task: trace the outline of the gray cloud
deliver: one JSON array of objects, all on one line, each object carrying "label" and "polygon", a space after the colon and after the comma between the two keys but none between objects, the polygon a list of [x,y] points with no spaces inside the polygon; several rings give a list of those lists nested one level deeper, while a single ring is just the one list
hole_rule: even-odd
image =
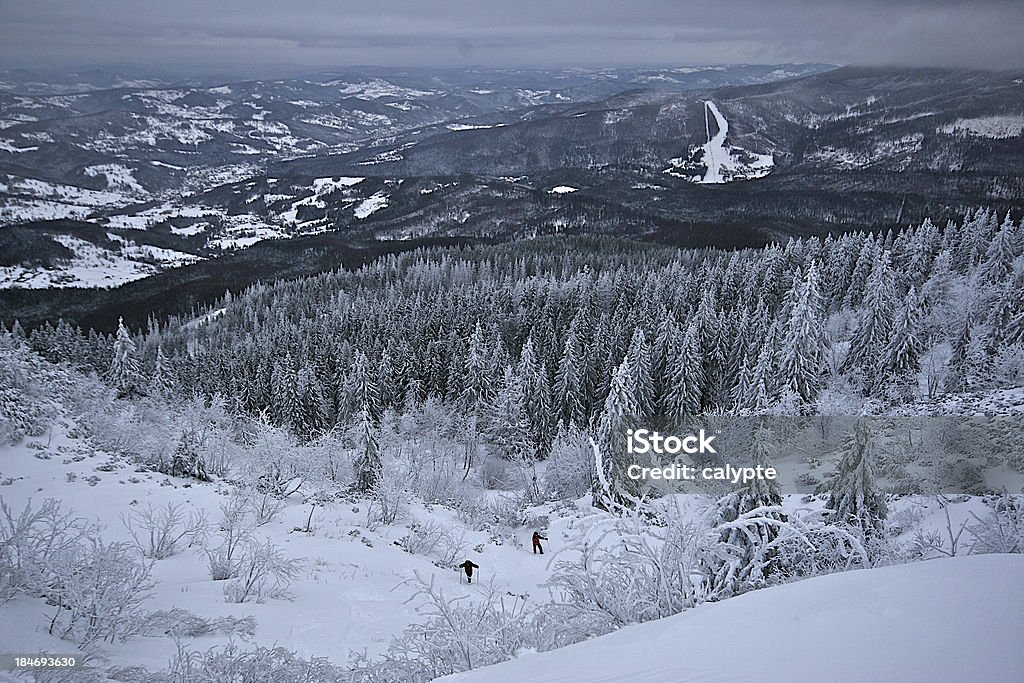
[{"label": "gray cloud", "polygon": [[948,0],[862,0],[854,3],[835,0],[639,0],[635,2],[600,0],[474,0],[397,0],[359,3],[346,0],[90,0],[0,0],[0,60],[3,66],[63,66],[110,63],[216,69],[249,68],[287,64],[317,66],[368,64],[401,66],[434,65],[539,66],[804,62],[1005,68],[1024,67],[1024,2],[985,0],[967,3]]}]

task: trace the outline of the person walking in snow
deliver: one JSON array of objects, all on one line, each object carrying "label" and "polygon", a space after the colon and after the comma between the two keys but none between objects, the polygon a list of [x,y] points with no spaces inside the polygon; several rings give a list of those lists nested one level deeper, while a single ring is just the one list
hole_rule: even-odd
[{"label": "person walking in snow", "polygon": [[541,535],[539,531],[534,531],[532,538],[532,543],[534,555],[538,553],[544,554],[543,548],[541,544],[541,540],[547,540],[547,538]]},{"label": "person walking in snow", "polygon": [[461,564],[457,567],[463,569],[466,575],[468,583],[472,583],[473,570],[480,567],[471,561],[472,560],[467,559]]}]

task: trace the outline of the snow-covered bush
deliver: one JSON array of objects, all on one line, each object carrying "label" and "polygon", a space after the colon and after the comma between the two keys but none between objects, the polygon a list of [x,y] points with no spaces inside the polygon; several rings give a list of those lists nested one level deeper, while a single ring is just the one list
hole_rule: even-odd
[{"label": "snow-covered bush", "polygon": [[491,453],[487,456],[480,465],[476,473],[480,483],[485,489],[507,489],[515,483],[516,479],[509,461],[499,455]]},{"label": "snow-covered bush", "polygon": [[410,488],[424,501],[430,503],[450,504],[462,496],[464,487],[463,480],[464,473],[456,462],[450,458],[444,458],[437,461],[432,467],[420,470],[410,467]]},{"label": "snow-covered bush", "polygon": [[[545,608],[541,627],[545,646],[558,647],[619,628],[625,624],[661,618],[706,601],[719,600],[741,592],[802,577],[866,565],[868,556],[857,535],[843,528],[826,524],[821,513],[808,511],[785,513],[779,505],[763,505],[731,515],[722,515],[722,502],[673,496],[651,502],[637,498],[622,504],[607,496],[604,502],[607,510],[592,516],[575,542],[576,558],[558,562],[549,584],[560,598]],[[733,500],[732,493],[722,501]]]},{"label": "snow-covered bush", "polygon": [[221,506],[223,517],[219,526],[220,532],[219,537],[220,543],[213,547],[208,546],[204,548],[207,558],[211,578],[216,581],[229,579],[237,577],[239,572],[239,557],[252,540],[252,533],[246,522],[247,512],[250,506],[249,501],[237,488]]},{"label": "snow-covered bush", "polygon": [[140,561],[134,549],[126,543],[104,543],[96,534],[96,529],[62,508],[58,502],[49,498],[36,510],[30,503],[17,515],[0,499],[0,598],[7,599],[19,592],[42,597],[56,609],[50,620],[49,631],[52,635],[71,640],[86,649],[101,641],[125,640],[142,628],[145,614],[140,605],[149,597],[154,584],[150,577],[151,564]]},{"label": "snow-covered bush", "polygon": [[59,410],[54,394],[54,386],[60,378],[56,367],[44,361],[31,351],[18,339],[9,333],[3,332],[0,336],[0,443],[14,443],[27,436],[37,436],[43,433]]},{"label": "snow-covered bush", "polygon": [[31,499],[20,513],[15,514],[5,501],[0,497],[0,602],[4,602],[20,592],[37,591],[46,584],[51,570],[49,563],[52,558],[71,551],[83,539],[95,532],[92,527],[69,511],[62,510],[60,502],[55,499],[46,499],[39,508],[33,509]]},{"label": "snow-covered bush", "polygon": [[500,536],[513,535],[514,530],[523,526],[526,520],[526,508],[527,502],[524,496],[520,494],[502,494],[492,497],[482,495],[468,496],[459,501],[456,509],[459,520],[475,531],[489,531]]},{"label": "snow-covered bush", "polygon": [[672,500],[653,507],[645,503],[627,509],[609,500],[613,512],[599,513],[591,519],[588,528],[572,546],[579,553],[574,559],[558,561],[549,584],[558,598],[545,607],[542,624],[546,647],[559,647],[609,632],[629,623],[642,622],[671,615],[706,600],[699,545],[709,536],[708,514],[688,514]]},{"label": "snow-covered bush", "polygon": [[279,498],[285,498],[300,489],[306,477],[316,474],[308,460],[310,449],[305,447],[291,434],[287,430],[273,426],[263,420],[257,420],[252,424],[244,438],[246,449],[245,457],[240,468],[240,477],[246,486],[254,488],[261,493],[267,493]]},{"label": "snow-covered bush", "polygon": [[1024,343],[1016,343],[1001,348],[996,354],[992,361],[992,386],[1000,389],[1024,386]]},{"label": "snow-covered bush", "polygon": [[154,636],[172,636],[176,638],[190,638],[213,635],[218,635],[250,637],[255,635],[257,623],[253,616],[238,618],[229,615],[223,617],[207,618],[181,608],[174,608],[168,611],[162,610],[147,613],[139,630],[139,635]]},{"label": "snow-covered bush", "polygon": [[562,499],[576,499],[592,491],[595,477],[594,460],[590,446],[582,436],[573,432],[558,435],[547,460],[543,478],[544,492],[549,498]]},{"label": "snow-covered bush", "polygon": [[357,669],[353,672],[355,680],[424,682],[449,674],[498,663],[513,658],[519,650],[536,644],[531,611],[526,608],[524,596],[514,596],[485,585],[478,587],[479,600],[471,600],[466,596],[449,600],[432,579],[429,583],[417,575],[418,591],[413,598],[423,600],[420,610],[427,618],[425,622],[409,626],[403,634],[395,639],[380,661],[372,662],[357,657]]},{"label": "snow-covered bush", "polygon": [[208,523],[204,512],[193,509],[186,514],[180,505],[168,502],[164,507],[154,508],[150,503],[146,508],[134,510],[121,516],[122,522],[133,538],[136,545],[145,557],[158,560],[172,556],[178,551],[182,542],[186,542],[189,546],[202,543],[208,530]]},{"label": "snow-covered bush", "polygon": [[213,648],[205,652],[188,651],[180,646],[165,675],[151,678],[147,683],[209,683],[216,681],[261,682],[266,681],[302,681],[310,683],[331,683],[352,680],[343,670],[333,665],[325,658],[303,659],[294,652],[281,647],[273,648],[258,647],[252,650],[241,650],[237,644],[232,643],[220,648]]},{"label": "snow-covered bush", "polygon": [[414,554],[428,555],[436,558],[439,564],[446,567],[454,566],[455,562],[463,556],[467,543],[465,534],[438,522],[429,519],[423,522],[417,521],[410,524],[409,533],[397,542],[407,552]]},{"label": "snow-covered bush", "polygon": [[971,537],[971,544],[969,549],[970,553],[1024,553],[1024,502],[1017,496],[1005,495],[986,501],[991,511],[983,517],[972,513],[973,523],[967,526],[967,531]]},{"label": "snow-covered bush", "polygon": [[42,592],[48,603],[57,608],[49,624],[49,634],[70,640],[83,647],[88,647],[103,641],[124,641],[143,630],[146,614],[140,606],[150,595],[155,583],[150,577],[152,564],[139,561],[134,549],[127,543],[105,543],[95,537],[48,558],[48,572]]},{"label": "snow-covered bush", "polygon": [[372,487],[370,491],[370,503],[368,513],[368,526],[373,527],[379,524],[391,525],[403,518],[407,511],[409,499],[409,493],[400,474],[395,472],[384,472]]},{"label": "snow-covered bush", "polygon": [[288,599],[288,587],[298,575],[302,564],[302,560],[286,558],[280,548],[268,540],[264,541],[253,540],[246,545],[238,560],[237,577],[231,580],[223,589],[225,601],[230,603],[263,602],[267,599]]}]

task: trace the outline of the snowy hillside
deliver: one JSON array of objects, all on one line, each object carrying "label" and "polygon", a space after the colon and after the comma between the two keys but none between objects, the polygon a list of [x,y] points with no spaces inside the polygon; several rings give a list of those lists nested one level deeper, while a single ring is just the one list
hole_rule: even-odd
[{"label": "snowy hillside", "polygon": [[448,683],[488,683],[499,680],[523,683],[559,683],[565,681],[663,683],[709,682],[752,683],[771,680],[795,683],[889,681],[921,682],[974,681],[1013,683],[1024,677],[1024,594],[1019,585],[1024,572],[1024,555],[992,555],[939,560],[825,576],[752,593],[651,623],[626,627],[618,632],[552,652],[524,654],[517,660],[439,679]]},{"label": "snowy hillside", "polygon": [[[181,641],[190,649],[204,650],[240,641],[245,647],[284,647],[307,659],[324,657],[341,666],[356,652],[376,658],[410,624],[420,621],[417,577],[435,581],[448,598],[479,599],[481,593],[450,566],[468,557],[481,566],[476,578],[481,588],[521,597],[532,607],[547,596],[541,585],[549,579],[551,567],[544,557],[529,552],[529,528],[482,528],[460,520],[456,509],[402,500],[400,513],[392,523],[375,522],[375,502],[365,497],[349,497],[312,510],[300,497],[272,502],[272,509],[253,531],[257,540],[278,549],[281,561],[296,562],[296,572],[280,595],[253,597],[240,604],[225,598],[225,581],[211,580],[208,554],[224,541],[223,510],[242,503],[235,485],[225,481],[209,483],[147,471],[68,434],[66,426],[54,425],[44,439],[31,439],[19,447],[0,446],[0,501],[16,516],[29,504],[37,511],[45,499],[59,499],[63,510],[97,527],[106,542],[145,543],[146,529],[139,526],[143,514],[176,508],[184,520],[202,519],[207,528],[200,536],[182,538],[172,556],[153,562],[154,592],[145,602],[146,610],[186,610],[206,621],[239,619],[241,630],[217,629]],[[0,642],[15,652],[92,652],[49,634],[53,609],[43,601],[24,596],[0,605]],[[146,636],[103,646],[101,655],[122,667],[141,666],[154,671],[164,668],[176,652],[177,643],[167,625],[146,630]],[[553,519],[547,535],[561,543],[575,515],[569,507],[565,519]],[[516,498],[515,492],[490,492],[496,506]],[[125,523],[134,520],[135,537]]]}]

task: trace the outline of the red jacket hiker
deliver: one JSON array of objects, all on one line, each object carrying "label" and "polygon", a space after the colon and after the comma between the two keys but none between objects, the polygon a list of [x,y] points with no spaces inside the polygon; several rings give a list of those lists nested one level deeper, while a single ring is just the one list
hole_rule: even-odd
[{"label": "red jacket hiker", "polygon": [[534,554],[541,553],[539,554],[544,554],[543,548],[540,542],[542,540],[547,540],[547,538],[541,535],[538,530],[533,533],[532,540],[533,550]]},{"label": "red jacket hiker", "polygon": [[479,568],[479,565],[477,565],[470,560],[466,559],[462,564],[458,565],[458,568],[462,568],[465,572],[467,579],[468,583],[472,583],[472,579],[473,573],[474,568]]}]

